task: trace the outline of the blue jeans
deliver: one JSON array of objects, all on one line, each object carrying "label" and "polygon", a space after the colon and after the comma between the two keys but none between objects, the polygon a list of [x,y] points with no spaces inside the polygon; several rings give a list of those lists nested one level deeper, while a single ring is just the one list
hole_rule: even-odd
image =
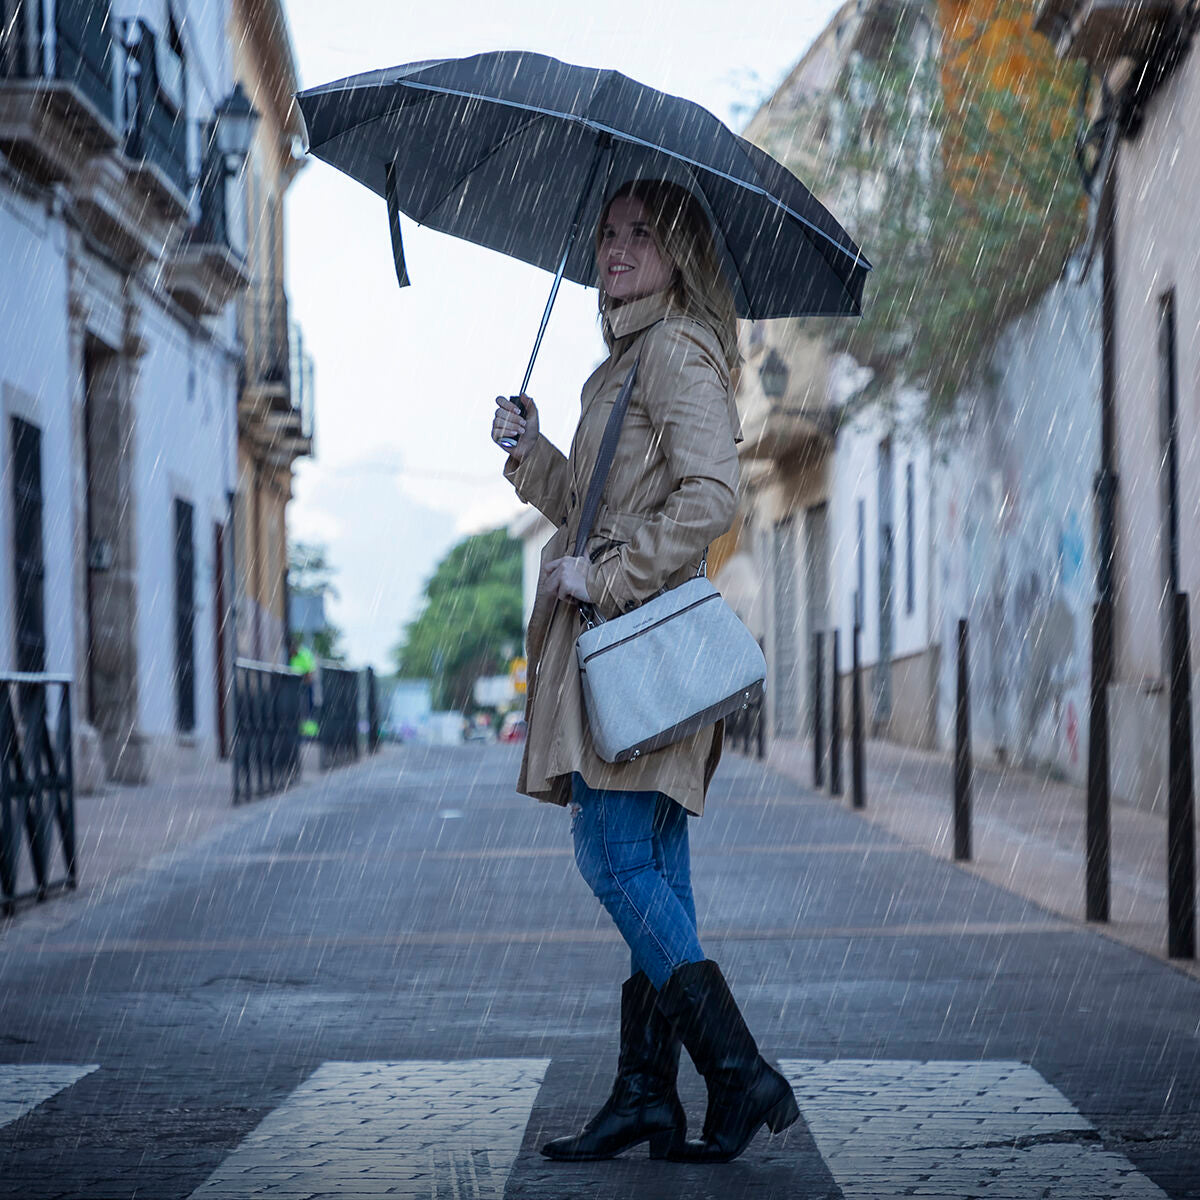
[{"label": "blue jeans", "polygon": [[592,790],[577,772],[572,775],[572,831],[576,861],[582,875],[614,921],[631,950],[633,973],[641,969],[659,990],[679,965],[705,960],[699,941],[690,876],[690,861],[686,809],[660,792]]}]

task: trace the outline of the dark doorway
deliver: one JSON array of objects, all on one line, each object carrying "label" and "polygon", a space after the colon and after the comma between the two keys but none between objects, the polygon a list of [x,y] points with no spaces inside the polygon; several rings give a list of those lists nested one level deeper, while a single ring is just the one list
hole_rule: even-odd
[{"label": "dark doorway", "polygon": [[121,355],[103,343],[88,336],[84,354],[84,452],[86,479],[86,607],[87,641],[86,715],[99,734],[108,772],[117,781],[135,783],[144,781],[146,768],[143,743],[138,731],[135,553],[132,534],[131,476],[133,469],[132,422]]}]

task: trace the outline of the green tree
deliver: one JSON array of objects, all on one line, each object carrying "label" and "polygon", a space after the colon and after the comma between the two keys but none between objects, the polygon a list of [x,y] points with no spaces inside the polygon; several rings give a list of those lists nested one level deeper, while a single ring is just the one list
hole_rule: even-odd
[{"label": "green tree", "polygon": [[405,626],[402,643],[393,652],[399,676],[434,680],[433,704],[440,709],[464,709],[469,706],[475,678],[505,670],[508,659],[522,643],[523,632],[521,543],[500,529],[463,538],[440,562],[423,590],[424,604],[419,614]]},{"label": "green tree", "polygon": [[[298,541],[289,543],[287,581],[290,594],[313,596],[320,595],[338,597],[338,592],[332,581],[336,568],[328,561],[328,548],[318,543]],[[346,658],[342,643],[343,632],[326,618],[325,626],[311,634],[311,650],[318,659],[334,663],[344,663]]]}]

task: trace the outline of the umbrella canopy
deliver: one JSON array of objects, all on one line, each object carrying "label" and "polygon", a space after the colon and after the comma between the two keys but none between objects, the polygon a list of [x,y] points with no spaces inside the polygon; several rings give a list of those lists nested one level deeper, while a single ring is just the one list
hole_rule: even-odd
[{"label": "umbrella canopy", "polygon": [[527,51],[500,51],[463,58],[419,62],[349,77],[297,94],[312,153],[388,199],[398,277],[407,283],[397,214],[554,272],[587,286],[598,286],[591,234],[612,191],[634,178],[666,178],[686,186],[706,208],[739,315],[748,318],[859,314],[868,262],[840,225],[790,171],[696,104],[636,82],[614,71],[580,67]]}]

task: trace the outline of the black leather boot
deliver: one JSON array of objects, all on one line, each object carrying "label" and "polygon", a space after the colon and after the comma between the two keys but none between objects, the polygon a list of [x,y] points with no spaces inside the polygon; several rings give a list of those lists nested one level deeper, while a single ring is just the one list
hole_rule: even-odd
[{"label": "black leather boot", "polygon": [[620,1052],[617,1075],[607,1101],[577,1134],[554,1139],[541,1148],[541,1154],[558,1161],[579,1161],[608,1159],[637,1144],[648,1140],[650,1158],[663,1158],[686,1137],[686,1117],[675,1088],[681,1045],[669,1022],[656,1007],[657,994],[647,976],[639,971],[623,984],[621,998]]},{"label": "black leather boot", "polygon": [[740,1155],[764,1123],[775,1134],[797,1121],[800,1114],[791,1086],[781,1074],[763,1059],[716,962],[707,960],[678,967],[659,993],[658,1006],[669,1019],[708,1086],[708,1105],[701,1138],[673,1147],[667,1156],[675,1161],[726,1162]]}]

